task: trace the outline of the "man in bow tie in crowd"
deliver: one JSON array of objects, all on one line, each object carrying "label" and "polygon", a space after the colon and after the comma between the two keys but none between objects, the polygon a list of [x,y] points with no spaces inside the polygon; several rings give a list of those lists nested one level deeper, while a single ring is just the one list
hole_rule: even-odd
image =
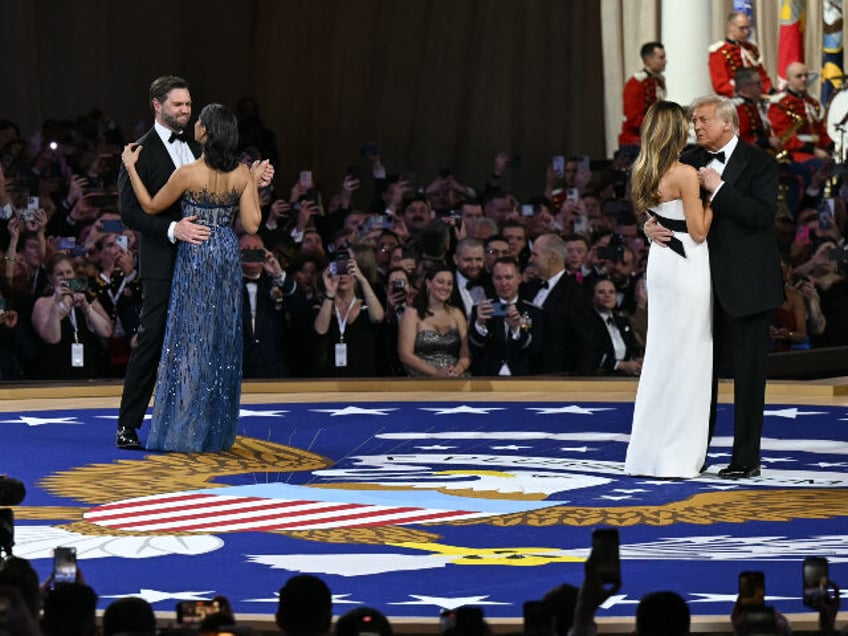
[{"label": "man in bow tie in crowd", "polygon": [[[694,100],[691,111],[698,147],[683,154],[680,160],[697,168],[704,198],[712,208],[714,217],[708,236],[713,295],[713,381],[710,420],[710,439],[714,430],[716,413],[717,381],[718,376],[734,378],[734,443],[731,464],[719,471],[719,476],[734,479],[760,475],[760,439],[762,431],[770,314],[784,299],[777,244],[773,230],[777,202],[778,166],[771,154],[739,140],[737,111],[732,101],[721,96],[707,96]],[[673,234],[652,219],[644,225],[649,239],[665,244]]]},{"label": "man in bow tie in crowd", "polygon": [[450,302],[455,306],[463,309],[467,320],[471,315],[472,307],[486,298],[490,295],[490,287],[484,275],[484,243],[476,238],[465,238],[458,242],[453,259],[456,268],[454,274],[455,283]]},{"label": "man in bow tie in crowd", "polygon": [[[121,214],[124,224],[140,233],[139,269],[143,286],[143,297],[137,344],[130,357],[126,373],[119,414],[116,447],[133,451],[142,448],[137,432],[141,425],[154,387],[164,336],[171,285],[177,250],[177,240],[197,245],[209,239],[210,231],[207,226],[194,223],[195,217],[182,218],[179,201],[161,214],[149,215],[144,212],[135,196],[126,171],[122,165],[118,182]],[[155,196],[177,168],[195,161],[201,155],[201,148],[188,133],[192,107],[188,81],[180,77],[169,75],[156,78],[149,88],[149,101],[154,114],[154,126],[137,141],[144,149],[135,165],[140,177],[151,196]],[[273,177],[273,167],[256,162],[251,169],[260,186],[267,185]]]},{"label": "man in bow tie in crowd", "polygon": [[592,304],[597,317],[596,325],[598,349],[596,356],[599,374],[604,375],[620,374],[638,376],[642,366],[642,359],[639,355],[639,348],[629,318],[625,315],[616,312],[617,288],[611,279],[601,278],[594,282],[592,290]]},{"label": "man in bow tie in crowd", "polygon": [[309,306],[303,294],[298,288],[293,277],[287,275],[272,252],[267,250],[261,238],[256,235],[245,234],[238,240],[242,262],[243,285],[243,378],[261,378],[290,377],[287,361],[286,337],[290,331],[290,318],[293,312],[309,312]]}]

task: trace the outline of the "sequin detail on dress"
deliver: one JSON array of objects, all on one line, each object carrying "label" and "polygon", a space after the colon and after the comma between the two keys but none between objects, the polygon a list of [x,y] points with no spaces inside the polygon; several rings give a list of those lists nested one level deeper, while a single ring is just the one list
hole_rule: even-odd
[{"label": "sequin detail on dress", "polygon": [[182,216],[197,216],[197,222],[211,227],[210,239],[197,246],[180,241],[174,272],[164,343],[159,365],[151,429],[145,445],[148,450],[195,452],[226,450],[234,443],[239,410],[242,373],[242,280],[238,240],[232,226],[238,210],[239,193],[212,194],[205,192],[185,192],[182,201]]},{"label": "sequin detail on dress", "polygon": [[[426,362],[438,369],[452,366],[457,363],[459,355],[461,342],[459,333],[457,329],[452,329],[443,334],[433,330],[422,330],[417,332],[414,348],[414,353]],[[408,376],[420,377],[424,375],[411,369],[407,369]],[[468,373],[464,373],[461,377],[466,377]]]}]

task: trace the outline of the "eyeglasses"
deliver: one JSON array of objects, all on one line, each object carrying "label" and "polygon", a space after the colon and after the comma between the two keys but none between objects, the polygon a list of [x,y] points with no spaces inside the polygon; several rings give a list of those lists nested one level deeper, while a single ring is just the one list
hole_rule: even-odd
[{"label": "eyeglasses", "polygon": [[502,256],[509,255],[510,253],[509,249],[505,249],[501,250],[494,248],[487,248],[486,253],[490,255],[497,255]]}]

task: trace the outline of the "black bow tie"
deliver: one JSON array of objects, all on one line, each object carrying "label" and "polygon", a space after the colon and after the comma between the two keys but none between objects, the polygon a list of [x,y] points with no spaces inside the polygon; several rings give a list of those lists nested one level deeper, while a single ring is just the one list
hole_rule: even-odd
[{"label": "black bow tie", "polygon": [[717,152],[711,152],[707,151],[708,161],[715,160],[719,161],[721,163],[725,163],[725,154],[723,151]]},{"label": "black bow tie", "polygon": [[476,287],[480,287],[481,286],[479,282],[478,281],[474,281],[468,280],[465,285],[465,289],[470,291],[472,289]]},{"label": "black bow tie", "polygon": [[169,143],[173,143],[175,141],[180,141],[186,143],[190,142],[190,137],[186,131],[179,132],[181,133],[172,132],[168,140]]},{"label": "black bow tie", "polygon": [[543,280],[540,284],[540,289],[548,289],[549,287],[549,283],[547,280]]},{"label": "black bow tie", "polygon": [[611,326],[615,324],[615,323],[614,319],[610,316],[608,316],[606,320],[606,323]]},{"label": "black bow tie", "polygon": [[251,283],[258,284],[259,282],[259,278],[255,278],[255,279],[244,277],[242,281],[246,284]]}]

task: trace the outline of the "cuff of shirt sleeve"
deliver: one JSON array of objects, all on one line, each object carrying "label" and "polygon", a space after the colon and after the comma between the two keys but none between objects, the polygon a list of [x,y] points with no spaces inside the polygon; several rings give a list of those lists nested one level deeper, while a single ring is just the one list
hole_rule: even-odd
[{"label": "cuff of shirt sleeve", "polygon": [[174,220],[169,225],[167,233],[168,238],[171,243],[174,244],[178,241],[175,236],[175,228],[177,224]]}]

